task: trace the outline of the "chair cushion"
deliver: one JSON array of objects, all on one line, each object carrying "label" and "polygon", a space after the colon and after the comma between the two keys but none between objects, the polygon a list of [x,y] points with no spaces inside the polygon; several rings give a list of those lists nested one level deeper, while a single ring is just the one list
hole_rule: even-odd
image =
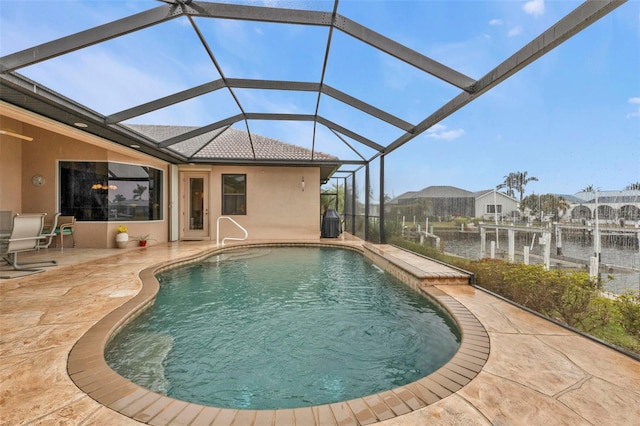
[{"label": "chair cushion", "polygon": [[[66,228],[68,229],[63,229],[62,232],[65,235],[71,235],[73,233],[72,229],[70,229]],[[60,234],[60,228],[56,228],[54,231],[55,235]]]}]

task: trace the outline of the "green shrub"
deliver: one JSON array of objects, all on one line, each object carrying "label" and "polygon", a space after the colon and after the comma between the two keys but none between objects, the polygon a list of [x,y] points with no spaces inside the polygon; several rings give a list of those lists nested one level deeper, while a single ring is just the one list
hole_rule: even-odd
[{"label": "green shrub", "polygon": [[565,272],[557,270],[545,270],[542,265],[528,265],[512,263],[493,259],[485,259],[470,263],[469,271],[476,273],[476,284],[482,287],[497,293],[521,305],[573,327],[579,328],[588,325],[600,324],[602,320],[608,318],[600,309],[595,309],[593,303],[599,294],[598,288],[585,272]]},{"label": "green shrub", "polygon": [[465,225],[470,222],[469,221],[468,218],[464,217],[456,217],[453,221],[454,225],[459,228],[462,226],[460,225]]},{"label": "green shrub", "polygon": [[[612,319],[614,308],[611,300],[605,297],[600,296],[592,300],[590,308],[592,312],[592,315],[584,320],[578,329],[580,329],[595,336],[599,330],[603,330],[609,327],[615,323]],[[616,344],[619,346],[625,346],[611,341],[610,343]]]},{"label": "green shrub", "polygon": [[619,296],[614,303],[618,311],[618,316],[617,320],[622,328],[628,333],[639,339],[640,339],[640,295],[630,293],[626,293]]},{"label": "green shrub", "polygon": [[545,270],[542,265],[528,265],[513,263],[495,259],[483,259],[475,261],[442,253],[435,248],[410,242],[400,237],[395,237],[388,242],[422,255],[433,258],[468,271],[475,275],[475,284],[544,315],[632,352],[640,354],[640,295],[628,294],[622,295],[616,300],[611,300],[601,296],[599,284],[589,277],[586,272],[578,271]]},{"label": "green shrub", "polygon": [[483,259],[481,260],[472,262],[469,266],[469,271],[474,273],[476,282],[476,285],[480,286],[514,301],[514,289],[505,278],[504,267],[506,263],[500,260],[494,259]]},{"label": "green shrub", "polygon": [[565,273],[561,271],[555,271],[558,278],[558,283],[557,293],[552,300],[554,312],[568,325],[586,332],[589,332],[596,328],[602,327],[609,320],[609,313],[602,310],[607,306],[597,303],[600,293],[597,283],[585,272],[575,272]]},{"label": "green shrub", "polygon": [[399,236],[395,236],[388,238],[388,243],[401,247],[418,254],[438,260],[466,270],[466,266],[470,264],[471,260],[462,257],[446,254],[441,251],[440,248],[428,245],[423,245],[409,241]]}]

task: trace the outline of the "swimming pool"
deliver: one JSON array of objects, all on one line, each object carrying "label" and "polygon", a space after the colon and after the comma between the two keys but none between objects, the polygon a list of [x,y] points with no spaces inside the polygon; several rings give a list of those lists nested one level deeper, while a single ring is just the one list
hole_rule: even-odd
[{"label": "swimming pool", "polygon": [[360,254],[349,250],[314,247],[244,249],[215,255],[200,262],[171,269],[158,275],[161,285],[155,304],[123,329],[110,343],[106,352],[108,363],[122,375],[149,389],[178,399],[216,407],[263,409],[291,408],[343,401],[391,389],[417,380],[438,369],[454,355],[459,346],[460,336],[455,325],[437,305],[377,268]]}]

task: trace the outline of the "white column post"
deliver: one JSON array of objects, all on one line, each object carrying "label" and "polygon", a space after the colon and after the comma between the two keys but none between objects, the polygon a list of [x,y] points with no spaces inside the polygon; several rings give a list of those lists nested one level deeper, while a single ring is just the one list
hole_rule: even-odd
[{"label": "white column post", "polygon": [[557,254],[558,256],[562,256],[563,255],[562,250],[562,232],[561,228],[559,224],[556,224],[555,227],[556,247]]},{"label": "white column post", "polygon": [[494,187],[494,216],[496,228],[496,247],[500,248],[499,247],[499,234],[498,223],[497,204],[497,191]]},{"label": "white column post", "polygon": [[594,243],[594,255],[600,262],[600,251],[601,253],[600,244],[600,235],[599,226],[598,203],[598,192],[596,188],[595,195],[595,220]]},{"label": "white column post", "polygon": [[543,249],[544,267],[545,271],[550,269],[550,248],[551,236],[550,232],[544,232],[541,241],[544,245]]},{"label": "white column post", "polygon": [[514,262],[515,260],[515,230],[510,228],[509,230],[508,228],[508,261],[510,262]]},{"label": "white column post", "polygon": [[594,256],[590,258],[589,272],[589,276],[592,278],[597,278],[598,276],[599,265],[598,258]]}]

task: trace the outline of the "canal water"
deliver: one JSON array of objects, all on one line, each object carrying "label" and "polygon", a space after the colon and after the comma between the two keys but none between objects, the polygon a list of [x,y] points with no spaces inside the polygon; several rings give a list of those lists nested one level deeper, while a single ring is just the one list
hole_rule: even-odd
[{"label": "canal water", "polygon": [[[601,275],[604,291],[620,294],[627,291],[640,292],[640,251],[636,244],[602,244],[600,258],[603,271]],[[481,255],[480,248],[480,232],[462,232],[453,230],[442,232],[436,230],[436,234],[443,240],[445,252],[471,259],[479,259]],[[563,239],[562,244],[562,252],[563,256],[588,262],[590,257],[594,256],[594,249],[592,243]],[[516,252],[522,252],[525,245],[530,247],[531,258],[529,263],[542,263],[542,247],[539,243],[539,233],[537,239],[532,242],[533,236],[529,235],[523,238],[516,238]],[[498,251],[503,252],[507,250],[508,240],[506,233],[500,235],[498,243]],[[495,241],[495,233],[488,230],[485,256],[489,256],[490,241]],[[554,242],[552,240],[551,255],[558,253]],[[588,270],[585,265],[584,270]]]}]

